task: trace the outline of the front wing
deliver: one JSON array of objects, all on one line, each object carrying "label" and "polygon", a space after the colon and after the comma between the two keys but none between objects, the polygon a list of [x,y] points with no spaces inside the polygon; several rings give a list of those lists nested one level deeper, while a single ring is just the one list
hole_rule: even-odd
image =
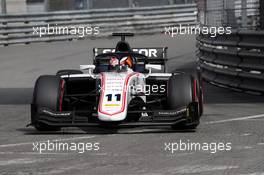
[{"label": "front wing", "polygon": [[[128,111],[128,115],[142,114],[142,115],[137,122],[131,122],[125,121],[117,123],[104,122],[98,121],[97,115],[95,111],[71,111],[55,112],[45,108],[39,109],[38,114],[38,122],[40,122],[50,126],[65,127],[95,127],[105,125],[111,126],[113,124],[119,126],[160,126],[173,125],[182,122],[188,122],[188,124],[195,124],[197,121],[198,115],[197,111],[198,107],[198,103],[195,102],[184,108],[176,110],[156,110]],[[33,110],[33,105],[31,105],[31,110]],[[33,123],[28,125],[35,125]]]}]

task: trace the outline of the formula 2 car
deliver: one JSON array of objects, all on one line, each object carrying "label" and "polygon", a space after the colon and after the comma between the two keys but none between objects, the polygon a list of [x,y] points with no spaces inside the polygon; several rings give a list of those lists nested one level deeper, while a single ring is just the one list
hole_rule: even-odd
[{"label": "formula 2 car", "polygon": [[147,48],[131,49],[129,44],[125,40],[125,36],[133,36],[133,34],[127,33],[115,33],[114,36],[121,36],[121,41],[118,42],[115,48],[94,48],[94,52],[93,65],[81,65],[79,70],[59,70],[56,75],[44,75],[39,77],[35,84],[31,109],[31,123],[37,130],[44,131],[53,131],[58,130],[62,127],[110,126],[144,126],[169,125],[173,128],[195,129],[198,125],[203,108],[202,93],[201,83],[199,79],[182,72],[167,73],[166,64],[167,59],[166,52],[167,48]]}]

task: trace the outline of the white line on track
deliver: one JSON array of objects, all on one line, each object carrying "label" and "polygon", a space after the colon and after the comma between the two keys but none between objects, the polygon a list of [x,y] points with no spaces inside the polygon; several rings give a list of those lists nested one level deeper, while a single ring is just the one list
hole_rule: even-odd
[{"label": "white line on track", "polygon": [[[227,166],[219,165],[221,166],[215,165],[216,166],[204,165],[190,165],[186,166],[182,166],[175,168],[174,167],[173,173],[178,174],[196,174],[200,173],[204,174],[206,172],[212,172],[221,171],[225,170],[225,171],[233,169],[236,169],[240,167],[236,166]],[[209,173],[212,174],[214,173]]]},{"label": "white line on track", "polygon": [[[7,147],[12,147],[25,145],[29,145],[33,143],[34,142],[48,142],[48,140],[44,140],[46,141],[36,141],[28,142],[20,143],[10,144],[6,144],[0,145],[0,148]],[[74,140],[89,139],[96,137],[94,136],[89,136],[85,137],[76,137],[61,139],[53,139],[49,141],[55,141],[53,142],[58,141],[70,141]]]},{"label": "white line on track", "polygon": [[264,143],[257,143],[257,145],[264,145]]},{"label": "white line on track", "polygon": [[255,115],[242,117],[229,119],[215,121],[205,122],[205,124],[212,124],[225,123],[235,121],[239,121],[251,119],[262,118],[264,118],[264,114],[258,114],[260,115]]},{"label": "white line on track", "polygon": [[18,159],[6,160],[0,161],[0,166],[4,166],[16,164],[20,165],[23,164],[30,164],[35,163],[39,162],[37,163],[43,162],[48,160],[49,159],[44,160],[46,159],[42,159],[26,158],[16,158]]},{"label": "white line on track", "polygon": [[109,154],[105,153],[84,153],[70,152],[72,153],[66,152],[41,152],[43,153],[35,152],[0,152],[0,155],[19,155],[17,154],[24,155],[41,155],[39,156],[44,155],[75,155],[77,154],[82,155],[97,156],[105,156]]}]

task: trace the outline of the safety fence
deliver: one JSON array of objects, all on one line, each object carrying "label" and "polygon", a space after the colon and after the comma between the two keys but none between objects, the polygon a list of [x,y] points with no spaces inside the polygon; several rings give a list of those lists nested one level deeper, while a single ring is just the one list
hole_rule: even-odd
[{"label": "safety fence", "polygon": [[42,27],[45,28],[48,26],[59,27],[59,31],[64,30],[72,30],[81,26],[89,26],[95,28],[96,26],[100,33],[96,36],[93,31],[92,34],[85,37],[109,36],[113,32],[131,32],[143,34],[148,33],[162,32],[165,26],[166,27],[174,26],[178,24],[187,25],[192,25],[196,24],[196,19],[197,9],[195,4],[186,4],[182,5],[171,5],[165,6],[126,8],[102,9],[79,11],[71,11],[55,12],[32,14],[1,15],[0,16],[0,45],[7,46],[11,44],[16,44],[23,43],[28,44],[34,42],[45,42],[81,39],[85,38],[75,34],[66,34],[63,32],[54,32],[54,27],[52,32],[50,28],[46,29],[50,31],[40,36],[36,31]]},{"label": "safety fence", "polygon": [[237,30],[228,35],[219,35],[214,38],[208,35],[204,35],[202,34],[197,37],[197,46],[199,51],[197,55],[199,59],[199,68],[204,79],[205,80],[213,84],[241,91],[264,94],[264,31],[250,30]]},{"label": "safety fence", "polygon": [[199,17],[198,21],[202,24],[204,25],[217,26],[230,26],[230,27],[238,29],[243,28],[250,29],[254,30],[260,26],[260,4],[259,0],[246,0],[244,5],[241,1],[241,0],[230,1],[222,0],[212,0],[210,1],[206,1],[208,2],[207,6],[202,8],[199,12]]}]

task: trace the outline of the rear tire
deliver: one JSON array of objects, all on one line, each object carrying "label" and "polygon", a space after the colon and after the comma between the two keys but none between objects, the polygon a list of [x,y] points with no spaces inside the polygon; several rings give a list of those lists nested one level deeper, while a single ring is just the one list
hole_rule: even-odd
[{"label": "rear tire", "polygon": [[[177,74],[179,75],[174,75],[169,79],[168,86],[168,91],[167,102],[169,109],[173,110],[178,109],[184,108],[188,106],[192,103],[196,101],[197,89],[197,83],[196,85],[194,84],[198,81],[191,76],[187,74]],[[183,122],[172,125],[173,130],[174,129],[195,129],[199,124],[199,116],[197,116],[192,119],[196,121],[188,124],[188,121]]]},{"label": "rear tire", "polygon": [[44,108],[50,109],[50,110],[54,111],[58,111],[62,110],[62,103],[64,92],[65,87],[65,83],[64,80],[57,76],[53,75],[45,75],[39,77],[36,82],[33,95],[33,99],[31,113],[31,122],[35,127],[37,130],[42,131],[56,131],[60,130],[60,127],[53,127],[41,122],[38,120],[39,116],[39,109]]}]

